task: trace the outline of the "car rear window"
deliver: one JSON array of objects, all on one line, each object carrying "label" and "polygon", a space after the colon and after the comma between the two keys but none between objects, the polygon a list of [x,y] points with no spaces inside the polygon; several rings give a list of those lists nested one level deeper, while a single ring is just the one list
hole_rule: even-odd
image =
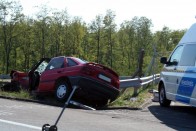
[{"label": "car rear window", "polygon": [[78,65],[76,62],[69,58],[67,58],[68,64],[69,67]]},{"label": "car rear window", "polygon": [[88,61],[83,60],[78,58],[75,58],[76,60],[83,64],[87,63]]}]

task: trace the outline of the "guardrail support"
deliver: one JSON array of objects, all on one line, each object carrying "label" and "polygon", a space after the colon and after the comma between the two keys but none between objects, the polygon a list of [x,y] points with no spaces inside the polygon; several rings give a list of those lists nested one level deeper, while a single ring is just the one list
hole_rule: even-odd
[{"label": "guardrail support", "polygon": [[[138,71],[137,73],[140,78],[142,75],[142,69],[143,63],[144,53],[144,49],[141,49],[139,56],[139,60]],[[135,87],[137,88],[134,88],[134,91],[133,96],[137,96],[138,95],[138,91],[139,87]]]},{"label": "guardrail support", "polygon": [[[153,83],[157,84],[159,82],[160,78],[160,74],[153,74],[155,75],[147,76],[148,77],[134,78],[132,80],[132,78],[123,76],[119,77],[121,78],[120,83],[120,89],[124,90],[131,87],[132,89],[133,87],[135,91],[135,88],[138,89],[142,86],[144,86],[148,85],[148,84],[153,82]],[[134,91],[133,95],[134,97],[134,93],[135,93]],[[137,91],[136,93],[138,93]]]},{"label": "guardrail support", "polygon": [[[142,75],[142,69],[143,61],[144,53],[144,49],[141,49],[140,52],[138,61],[139,65],[138,63],[138,67],[136,71],[137,72],[133,72],[135,73],[131,76],[131,79],[133,79],[137,76],[141,77]],[[133,96],[137,96],[138,95],[138,91],[139,87],[134,87],[134,91]],[[121,94],[123,94],[125,92],[126,88],[124,88],[121,90]],[[122,87],[122,84],[121,85]]]}]

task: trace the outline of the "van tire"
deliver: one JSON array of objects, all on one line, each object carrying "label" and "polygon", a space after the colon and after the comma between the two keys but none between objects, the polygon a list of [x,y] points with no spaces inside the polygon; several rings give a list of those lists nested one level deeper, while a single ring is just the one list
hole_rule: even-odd
[{"label": "van tire", "polygon": [[166,94],[164,85],[162,84],[161,83],[159,90],[159,100],[160,106],[165,107],[169,107],[171,103],[171,100],[169,100],[166,98]]}]

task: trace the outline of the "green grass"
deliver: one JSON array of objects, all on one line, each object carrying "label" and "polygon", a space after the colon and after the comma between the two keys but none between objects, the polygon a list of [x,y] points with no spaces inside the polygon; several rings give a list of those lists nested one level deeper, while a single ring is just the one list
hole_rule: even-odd
[{"label": "green grass", "polygon": [[29,92],[22,90],[19,92],[10,92],[0,91],[0,95],[3,96],[14,98],[28,99],[33,99],[35,98],[31,95],[30,94]]},{"label": "green grass", "polygon": [[109,107],[124,107],[139,108],[147,101],[153,97],[153,94],[149,93],[148,90],[151,89],[156,89],[156,87],[149,86],[148,88],[144,89],[141,88],[137,91],[139,92],[137,96],[135,96],[137,97],[133,96],[134,89],[132,88],[128,88],[118,99],[113,102],[109,104]]},{"label": "green grass", "polygon": [[[133,90],[134,92],[133,88],[129,88],[121,95],[120,96],[120,97],[113,102],[108,105],[110,107],[125,107],[136,108],[140,108],[142,104],[143,104],[148,100],[152,98],[153,94],[149,93],[148,90],[151,89],[156,89],[157,86],[154,87],[154,88],[151,86],[147,87],[149,88],[143,89],[141,88],[137,91],[139,92],[137,96],[135,98],[133,95]],[[31,94],[27,91],[22,90],[19,92],[8,92],[0,91],[0,95],[3,96],[14,98],[18,98],[25,99],[35,100],[36,99],[35,96],[29,95]]]}]

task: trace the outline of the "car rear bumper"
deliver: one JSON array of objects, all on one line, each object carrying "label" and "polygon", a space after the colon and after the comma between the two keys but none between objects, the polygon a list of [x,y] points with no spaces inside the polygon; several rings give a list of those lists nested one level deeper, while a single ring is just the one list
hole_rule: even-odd
[{"label": "car rear bumper", "polygon": [[71,81],[72,86],[77,85],[75,86],[79,86],[79,90],[77,91],[77,95],[78,95],[85,98],[89,100],[96,101],[107,99],[111,99],[109,100],[112,101],[116,99],[119,96],[120,92],[119,90],[112,86],[108,84],[102,83],[104,82],[100,82],[97,80],[93,80],[95,79],[79,76],[75,76],[77,77],[69,77],[70,83]]}]

